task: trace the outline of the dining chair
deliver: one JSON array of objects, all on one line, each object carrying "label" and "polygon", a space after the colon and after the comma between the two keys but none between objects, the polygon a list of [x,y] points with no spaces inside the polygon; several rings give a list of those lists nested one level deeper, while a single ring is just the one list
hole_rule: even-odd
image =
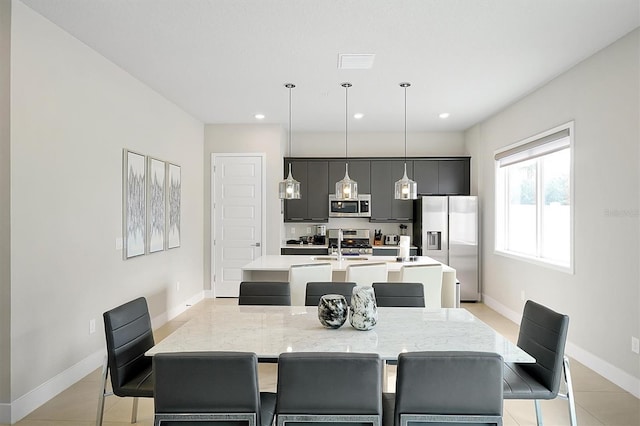
[{"label": "dining chair", "polygon": [[337,352],[328,353],[324,352],[319,353],[309,352],[301,353],[292,352],[281,354],[278,366],[276,414],[277,426],[283,426],[288,423],[303,423],[307,425],[326,423],[348,423],[380,425],[382,417],[381,360],[377,354]]},{"label": "dining chair", "polygon": [[207,424],[220,422],[225,425],[242,424],[249,426],[272,426],[276,399],[275,393],[259,392],[258,365],[256,353],[240,352],[179,352],[156,354],[153,358],[153,366],[155,375],[154,426],[189,424]]},{"label": "dining chair", "polygon": [[307,283],[313,281],[332,281],[332,268],[330,263],[315,263],[313,264],[309,264],[291,265],[289,271],[289,279],[291,291],[291,306],[305,306],[305,295]]},{"label": "dining chair", "polygon": [[422,283],[390,282],[375,282],[373,285],[377,307],[425,307],[424,292]]},{"label": "dining chair", "polygon": [[373,282],[381,282],[389,280],[388,279],[387,263],[379,262],[380,263],[351,264],[346,267],[346,271],[345,282],[354,282],[359,286],[367,286],[371,287]]},{"label": "dining chair", "polygon": [[308,282],[306,287],[305,302],[305,306],[318,306],[321,296],[328,294],[334,294],[343,295],[346,299],[348,304],[350,304],[351,300],[352,291],[356,284],[353,282]]},{"label": "dining chair", "polygon": [[419,282],[423,284],[425,307],[430,308],[442,308],[442,264],[434,264],[432,265],[403,265],[400,270],[400,276],[399,281],[404,282]]},{"label": "dining chair", "polygon": [[270,305],[287,306],[291,305],[291,295],[289,282],[255,281],[244,281],[240,283],[238,305]]},{"label": "dining chair", "polygon": [[[504,399],[525,399],[534,400],[537,424],[542,425],[542,413],[539,401],[554,399],[558,397],[568,400],[569,416],[571,425],[577,425],[577,420],[569,361],[564,354],[565,345],[568,331],[569,319],[567,315],[561,314],[533,301],[529,300],[525,304],[517,343],[519,347],[535,358],[536,363],[505,363],[504,382]],[[563,381],[566,389],[566,393],[560,393],[560,386]]]},{"label": "dining chair", "polygon": [[385,426],[402,426],[426,424],[441,424],[452,423],[458,425],[502,425],[503,405],[503,359],[499,354],[483,352],[448,351],[434,352],[413,352],[401,353],[398,357],[398,364],[395,394],[384,394],[383,399],[384,412],[383,421]]},{"label": "dining chair", "polygon": [[[146,298],[140,297],[103,313],[107,353],[102,370],[96,421],[97,426],[102,425],[104,410],[105,397],[112,395],[123,397],[133,397],[131,423],[137,423],[138,397],[153,397],[154,378],[152,371],[152,359],[144,355],[147,350],[154,346],[154,341]],[[107,379],[110,375],[112,391],[107,391]]]}]

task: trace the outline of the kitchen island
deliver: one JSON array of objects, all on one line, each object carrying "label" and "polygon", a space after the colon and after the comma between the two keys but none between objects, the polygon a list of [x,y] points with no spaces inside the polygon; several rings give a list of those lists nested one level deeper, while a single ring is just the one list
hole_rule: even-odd
[{"label": "kitchen island", "polygon": [[[400,281],[400,270],[403,265],[438,264],[441,263],[429,257],[421,256],[414,261],[401,262],[396,261],[396,257],[388,256],[343,256],[341,260],[334,256],[321,255],[315,256],[285,255],[265,255],[241,267],[243,281],[288,281],[289,268],[293,265],[321,263],[330,263],[332,268],[332,281],[345,281],[345,274],[347,266],[351,264],[361,264],[386,262],[388,272],[388,281]],[[456,290],[456,270],[442,263],[443,269],[442,298],[442,306],[451,308],[460,306]]]}]

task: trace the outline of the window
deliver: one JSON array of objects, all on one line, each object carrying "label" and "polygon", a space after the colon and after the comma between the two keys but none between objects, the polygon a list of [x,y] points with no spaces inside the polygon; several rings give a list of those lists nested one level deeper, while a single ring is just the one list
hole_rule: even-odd
[{"label": "window", "polygon": [[495,153],[496,177],[496,252],[511,256],[573,272],[573,264],[572,161],[572,146],[573,122],[562,126],[499,150]]}]

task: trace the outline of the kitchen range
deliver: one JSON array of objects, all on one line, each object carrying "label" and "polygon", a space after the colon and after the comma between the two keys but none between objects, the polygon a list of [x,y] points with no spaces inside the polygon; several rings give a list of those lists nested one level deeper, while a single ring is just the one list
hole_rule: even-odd
[{"label": "kitchen range", "polygon": [[[369,255],[373,254],[370,236],[370,230],[366,229],[328,229],[328,238],[329,254],[337,253],[339,247],[342,255]],[[340,233],[342,233],[342,238],[340,238]]]}]

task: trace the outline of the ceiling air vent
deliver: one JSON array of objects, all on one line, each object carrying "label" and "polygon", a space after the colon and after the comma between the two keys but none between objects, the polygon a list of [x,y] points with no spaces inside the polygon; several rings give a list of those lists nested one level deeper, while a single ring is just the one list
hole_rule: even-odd
[{"label": "ceiling air vent", "polygon": [[339,54],[338,59],[338,69],[368,69],[372,68],[375,57],[375,54]]}]

